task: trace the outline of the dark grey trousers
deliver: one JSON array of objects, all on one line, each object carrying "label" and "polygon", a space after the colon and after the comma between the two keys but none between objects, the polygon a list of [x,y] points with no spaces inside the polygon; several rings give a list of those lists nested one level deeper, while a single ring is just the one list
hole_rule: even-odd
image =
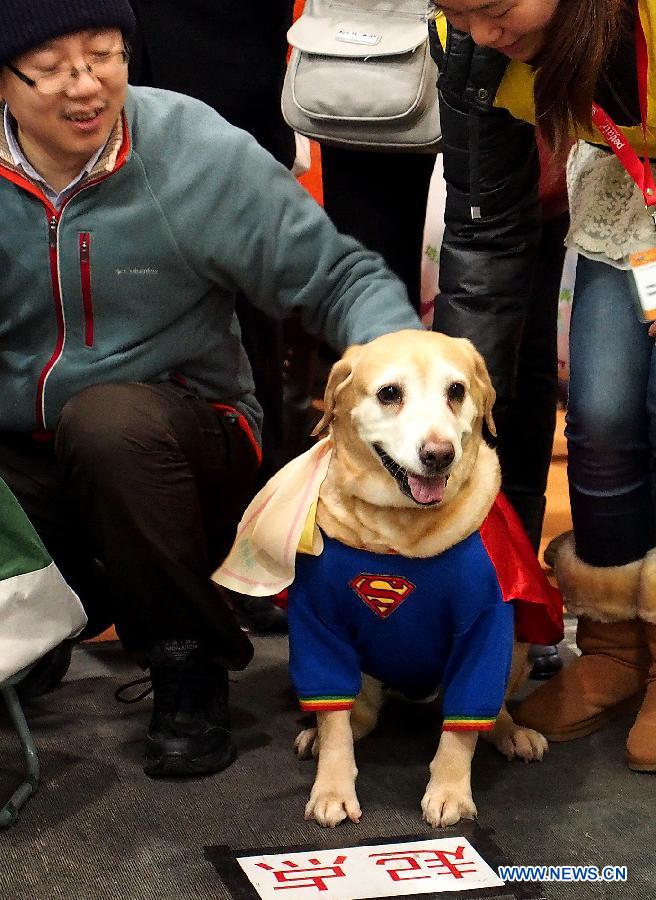
[{"label": "dark grey trousers", "polygon": [[140,653],[154,641],[178,638],[198,638],[223,665],[242,669],[250,660],[253,649],[209,576],[230,547],[241,512],[249,500],[257,466],[256,449],[234,413],[219,410],[176,384],[125,383],[93,386],[81,392],[65,405],[52,440],[37,440],[29,434],[0,434],[0,473],[20,501],[65,577],[79,594],[91,620],[96,625],[114,623],[126,648]]}]

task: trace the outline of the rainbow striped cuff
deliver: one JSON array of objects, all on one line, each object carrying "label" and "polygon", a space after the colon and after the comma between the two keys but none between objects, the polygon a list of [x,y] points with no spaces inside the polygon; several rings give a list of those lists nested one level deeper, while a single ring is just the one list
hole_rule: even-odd
[{"label": "rainbow striped cuff", "polygon": [[355,700],[355,696],[325,696],[323,697],[307,697],[299,698],[299,703],[302,711],[308,712],[343,710],[349,710],[353,707]]},{"label": "rainbow striped cuff", "polygon": [[454,716],[443,719],[442,731],[489,731],[494,727],[497,717],[479,717],[457,716]]}]

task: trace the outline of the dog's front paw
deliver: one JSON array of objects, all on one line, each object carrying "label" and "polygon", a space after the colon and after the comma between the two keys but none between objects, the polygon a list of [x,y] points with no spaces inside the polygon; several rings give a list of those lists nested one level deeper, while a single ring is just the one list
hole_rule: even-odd
[{"label": "dog's front paw", "polygon": [[430,826],[443,828],[455,824],[462,818],[473,819],[477,818],[477,811],[470,790],[453,785],[443,784],[433,786],[430,781],[421,804],[424,819]]},{"label": "dog's front paw", "polygon": [[359,822],[361,815],[361,810],[354,786],[349,785],[339,786],[335,785],[329,786],[318,785],[316,781],[305,809],[305,820],[314,819],[319,824],[325,827],[334,827],[347,818],[355,823]]},{"label": "dog's front paw", "polygon": [[510,760],[516,757],[528,762],[541,761],[549,748],[547,740],[542,734],[532,729],[521,726],[511,722],[493,730],[489,738],[501,753]]},{"label": "dog's front paw", "polygon": [[295,739],[294,744],[294,751],[299,759],[309,759],[318,755],[319,744],[318,739],[318,729],[315,727],[302,730]]}]

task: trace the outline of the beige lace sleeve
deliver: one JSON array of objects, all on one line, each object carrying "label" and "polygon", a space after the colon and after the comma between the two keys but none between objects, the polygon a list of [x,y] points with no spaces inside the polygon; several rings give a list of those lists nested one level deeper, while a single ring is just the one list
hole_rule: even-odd
[{"label": "beige lace sleeve", "polygon": [[580,140],[571,151],[567,166],[567,180],[570,209],[570,228],[565,242],[584,256],[602,261],[622,269],[629,268],[625,258],[630,253],[656,246],[656,228],[650,214],[646,211],[642,194],[614,154]]}]

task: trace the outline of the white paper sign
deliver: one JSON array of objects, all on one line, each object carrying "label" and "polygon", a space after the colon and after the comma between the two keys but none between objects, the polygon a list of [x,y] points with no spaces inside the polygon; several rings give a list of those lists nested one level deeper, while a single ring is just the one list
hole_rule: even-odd
[{"label": "white paper sign", "polygon": [[270,900],[288,897],[292,900],[348,900],[479,889],[490,887],[502,887],[504,883],[463,836],[371,846],[270,855],[238,857],[237,861],[263,900]]}]

